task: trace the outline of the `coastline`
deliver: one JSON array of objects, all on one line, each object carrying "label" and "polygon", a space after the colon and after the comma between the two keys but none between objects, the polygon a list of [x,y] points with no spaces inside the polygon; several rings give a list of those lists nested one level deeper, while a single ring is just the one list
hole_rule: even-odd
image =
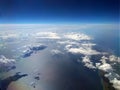
[{"label": "coastline", "polygon": [[109,79],[104,76],[105,74],[105,72],[100,70],[98,72],[101,78],[101,82],[103,86],[103,90],[116,90],[113,86],[112,82],[111,84],[109,80]]}]

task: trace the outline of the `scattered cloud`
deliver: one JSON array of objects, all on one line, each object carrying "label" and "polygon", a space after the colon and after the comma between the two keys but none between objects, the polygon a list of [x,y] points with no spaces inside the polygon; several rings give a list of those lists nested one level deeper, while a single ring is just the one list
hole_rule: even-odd
[{"label": "scattered cloud", "polygon": [[[101,56],[102,54],[102,53],[92,48],[97,45],[93,43],[90,41],[94,39],[92,37],[82,33],[65,33],[61,34],[54,32],[50,32],[52,31],[46,32],[46,31],[50,30],[59,30],[62,28],[63,32],[65,30],[73,29],[72,30],[88,29],[88,27],[92,28],[95,26],[95,28],[98,28],[98,26],[101,28],[103,28],[102,26],[106,27],[104,28],[109,28],[111,25],[103,25],[81,25],[83,26],[76,25],[72,25],[74,26],[68,25],[64,26],[62,25],[58,27],[59,26],[53,25],[54,26],[48,25],[41,25],[43,30],[47,30],[45,31],[43,32],[39,32],[41,30],[38,28],[34,28],[38,30],[38,32],[24,34],[25,35],[13,33],[8,33],[0,34],[0,39],[5,40],[13,40],[17,38],[21,35],[22,35],[23,40],[27,38],[34,39],[34,40],[39,39],[47,39],[56,40],[57,44],[63,45],[64,50],[75,55],[78,54],[78,55],[81,54],[85,56],[81,59],[83,60],[78,60],[78,62],[83,63],[85,67],[89,68],[90,69],[98,69],[103,71],[106,72],[105,77],[107,77],[116,89],[120,90],[120,84],[119,75],[117,75],[114,71],[114,64],[112,63],[120,63],[120,57],[116,57],[115,55],[110,55],[102,56],[98,61],[100,62],[94,62],[91,60],[91,56],[100,54]],[[41,50],[43,50],[48,46],[41,44],[34,44],[36,45],[31,45],[25,46],[23,51],[22,53],[22,57],[28,57],[32,55],[34,53]],[[0,69],[6,68],[4,69],[8,70],[11,70],[15,65],[16,61],[13,59],[9,59],[2,55],[1,57],[0,55]],[[57,49],[54,49],[50,52],[54,55],[59,54],[63,54],[65,53]],[[31,86],[35,87],[36,82],[32,82],[31,85]],[[37,25],[27,25],[27,30],[29,29],[28,27],[30,26],[32,27]],[[21,28],[21,25],[17,25],[20,26]],[[3,26],[6,27],[8,26]],[[38,24],[37,26],[39,26]]]},{"label": "scattered cloud", "polygon": [[87,47],[82,47],[82,46],[77,48],[72,46],[73,45],[67,45],[66,48],[67,51],[74,54],[78,54],[89,55],[94,55],[101,54],[101,53],[97,51],[92,49],[93,48]]},{"label": "scattered cloud", "polygon": [[66,49],[68,53],[69,52],[73,54],[77,54],[90,55],[94,55],[101,54],[101,53],[93,49],[93,46],[97,45],[96,44],[89,42],[94,38],[92,38],[89,36],[85,34],[81,33],[67,33],[69,34],[64,34],[64,37],[66,40],[61,41],[63,40],[57,42],[58,44],[67,45],[65,47],[65,51]]},{"label": "scattered cloud", "polygon": [[2,55],[0,55],[0,71],[8,71],[15,68],[15,66],[16,60],[14,59],[9,59]]},{"label": "scattered cloud", "polygon": [[52,50],[51,51],[52,55],[65,54],[59,50],[55,49],[54,49]]},{"label": "scattered cloud", "polygon": [[57,41],[58,44],[65,45],[70,45],[68,44],[75,45],[79,45],[79,42],[68,40],[64,40],[60,41]]},{"label": "scattered cloud", "polygon": [[93,43],[91,43],[85,42],[80,45],[87,47],[92,47],[97,45]]},{"label": "scattered cloud", "polygon": [[120,90],[120,80],[117,79],[120,78],[120,76],[115,72],[114,71],[114,66],[113,62],[119,62],[119,57],[117,57],[114,55],[110,55],[108,56],[102,56],[100,60],[102,62],[100,63],[96,63],[96,67],[101,70],[105,72],[106,72],[105,77],[107,77],[113,85],[113,87],[117,89],[118,90]]},{"label": "scattered cloud", "polygon": [[116,57],[115,55],[110,55],[109,57],[109,61],[112,62],[116,62],[120,63],[120,57]]},{"label": "scattered cloud", "polygon": [[69,39],[76,40],[91,40],[92,38],[87,35],[86,35],[82,33],[77,34],[79,33],[68,33],[70,34],[65,34],[64,37]]},{"label": "scattered cloud", "polygon": [[58,34],[54,32],[37,32],[35,35],[36,39],[37,38],[50,39],[60,39],[60,35],[59,37]]},{"label": "scattered cloud", "polygon": [[120,90],[120,80],[119,80],[116,78],[115,78],[109,82],[113,83],[113,86],[118,90]]},{"label": "scattered cloud", "polygon": [[89,57],[90,56],[84,56],[82,60],[82,62],[85,64],[83,65],[87,67],[88,68],[93,69],[97,68],[93,65],[93,61],[92,63]]},{"label": "scattered cloud", "polygon": [[112,70],[112,66],[105,61],[108,59],[108,58],[104,56],[102,56],[100,60],[101,62],[101,64],[96,64],[98,68],[98,69],[102,70],[106,72],[111,72]]},{"label": "scattered cloud", "polygon": [[102,64],[97,68],[106,72],[108,72],[112,71],[112,66],[110,64],[106,63]]}]

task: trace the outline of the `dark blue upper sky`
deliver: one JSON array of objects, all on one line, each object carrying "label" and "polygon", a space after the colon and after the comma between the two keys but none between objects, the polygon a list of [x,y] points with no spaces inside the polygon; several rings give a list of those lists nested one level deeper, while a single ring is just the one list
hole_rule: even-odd
[{"label": "dark blue upper sky", "polygon": [[109,23],[118,22],[119,12],[119,0],[0,0],[0,23]]}]

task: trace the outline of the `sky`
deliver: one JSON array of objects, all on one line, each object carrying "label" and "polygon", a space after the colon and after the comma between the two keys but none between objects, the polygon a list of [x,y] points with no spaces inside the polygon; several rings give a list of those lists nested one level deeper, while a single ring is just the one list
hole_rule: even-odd
[{"label": "sky", "polygon": [[0,0],[0,23],[4,24],[5,23],[117,23],[119,22],[118,17],[119,19],[119,0]]}]

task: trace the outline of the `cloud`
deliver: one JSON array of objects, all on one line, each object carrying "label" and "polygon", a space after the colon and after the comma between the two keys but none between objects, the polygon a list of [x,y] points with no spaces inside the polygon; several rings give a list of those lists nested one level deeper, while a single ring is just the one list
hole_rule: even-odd
[{"label": "cloud", "polygon": [[[94,49],[93,47],[97,45],[95,43],[91,43],[91,40],[93,40],[93,38],[87,35],[80,33],[66,33],[62,34],[52,33],[49,32],[49,34],[44,32],[43,37],[41,33],[37,35],[39,36],[37,37],[44,38],[53,39],[57,37],[57,40],[59,36],[59,41],[58,39],[57,44],[63,45],[64,49],[65,50],[70,53],[75,54],[73,55],[80,54],[84,55],[84,56],[81,61],[79,59],[78,62],[82,62],[84,65],[86,67],[90,69],[98,69],[103,71],[106,72],[105,77],[106,77],[111,81],[109,82],[113,83],[113,86],[119,90],[118,88],[120,87],[118,87],[119,83],[118,85],[119,80],[118,79],[119,75],[116,75],[115,71],[114,73],[113,62],[117,62],[120,63],[120,58],[115,56],[116,55],[108,55],[108,53],[102,52],[100,52]],[[91,60],[91,56],[93,55],[105,55],[107,56],[102,56],[98,61],[94,62]],[[54,50],[51,51],[51,52],[53,55],[58,54],[62,54],[62,52],[56,49]],[[113,79],[116,78],[115,80]]]},{"label": "cloud", "polygon": [[77,48],[72,46],[73,45],[67,45],[66,48],[67,51],[74,54],[78,54],[89,55],[94,55],[101,54],[101,53],[97,51],[92,49],[93,48],[87,47],[82,47],[82,46]]},{"label": "cloud", "polygon": [[15,68],[15,66],[16,60],[14,59],[9,59],[2,55],[0,55],[0,67],[1,71],[8,71]]},{"label": "cloud", "polygon": [[18,37],[18,34],[14,33],[5,33],[1,35],[0,34],[0,39],[7,41],[13,41],[17,39],[18,39],[19,35]]},{"label": "cloud", "polygon": [[110,55],[106,56],[102,56],[100,60],[99,61],[101,62],[96,63],[96,66],[94,65],[90,58],[90,56],[84,56],[82,60],[82,63],[84,63],[84,67],[85,66],[90,69],[98,69],[103,71],[106,72],[104,76],[110,80],[110,83],[112,83],[114,88],[117,90],[120,90],[120,79],[119,81],[120,78],[119,73],[118,75],[115,71],[114,73],[114,66],[113,62],[118,62],[119,57],[117,57],[114,55]]},{"label": "cloud", "polygon": [[120,80],[119,80],[116,78],[115,78],[109,82],[113,83],[113,86],[118,90],[120,90]]},{"label": "cloud", "polygon": [[51,51],[52,55],[65,54],[59,50],[55,49],[54,49],[52,50]]},{"label": "cloud", "polygon": [[36,39],[37,38],[50,39],[60,39],[60,35],[59,37],[58,34],[53,32],[37,32],[35,35]]},{"label": "cloud", "polygon": [[6,35],[2,35],[0,36],[2,39],[15,38],[18,36],[18,35],[14,33],[10,33],[12,34],[8,33],[4,34]]},{"label": "cloud", "polygon": [[109,80],[111,84],[112,83],[114,88],[117,90],[120,90],[120,76],[114,72],[110,72],[106,74],[105,73],[105,78],[106,76]]},{"label": "cloud", "polygon": [[84,66],[88,67],[86,68],[95,69],[96,68],[91,61],[89,57],[90,56],[84,56],[82,60],[82,61],[84,64]]},{"label": "cloud", "polygon": [[[115,62],[119,62],[119,57],[117,57],[114,55],[109,55],[107,56],[102,56],[100,60],[102,62],[100,63],[96,63],[96,66],[98,69],[103,71],[106,72],[104,76],[108,78],[113,85],[113,87],[117,89],[118,90],[120,90],[120,80],[118,80],[120,77],[115,71],[114,67],[115,63],[114,65]],[[113,64],[113,62],[114,62],[114,63]]]},{"label": "cloud", "polygon": [[105,56],[102,56],[100,60],[102,62],[100,63],[96,63],[96,67],[101,70],[108,73],[112,72],[113,70],[112,66],[108,63],[107,62],[106,60],[109,59]]},{"label": "cloud", "polygon": [[94,38],[92,38],[87,35],[80,33],[68,33],[70,34],[65,34],[64,37],[66,40],[56,42],[59,44],[65,45],[64,44],[66,45],[65,48],[66,51],[72,53],[73,54],[77,54],[90,55],[94,55],[101,54],[101,53],[93,49],[93,46],[97,45],[96,44],[89,42]]},{"label": "cloud", "polygon": [[116,62],[120,63],[120,57],[116,57],[115,55],[110,55],[109,57],[109,61],[112,62]]},{"label": "cloud", "polygon": [[81,44],[82,46],[87,47],[92,47],[97,45],[93,43],[89,43],[85,42]]},{"label": "cloud", "polygon": [[84,66],[90,69],[98,69],[103,71],[106,72],[104,76],[110,80],[110,83],[112,83],[114,88],[117,90],[120,90],[120,79],[119,81],[120,78],[119,73],[118,75],[115,71],[114,73],[114,65],[113,67],[114,64],[111,65],[111,63],[116,62],[118,62],[119,57],[117,57],[113,55],[110,55],[106,56],[102,56],[100,60],[99,59],[100,62],[95,64],[97,65],[95,66],[90,58],[90,56],[84,56],[82,59],[82,63],[84,63]]},{"label": "cloud", "polygon": [[81,33],[77,34],[79,33],[68,33],[70,34],[65,34],[64,37],[68,39],[77,40],[77,41],[80,40],[91,40],[92,38],[87,35]]},{"label": "cloud", "polygon": [[57,41],[58,44],[64,45],[68,44],[67,45],[69,44],[74,45],[79,45],[79,43],[75,41],[67,40],[63,40],[61,41]]},{"label": "cloud", "polygon": [[106,72],[109,72],[113,70],[111,65],[107,63],[105,63],[103,64],[98,66],[98,69],[102,70]]},{"label": "cloud", "polygon": [[[21,39],[23,40],[27,39],[28,40],[33,40],[38,41],[35,39],[47,39],[56,40],[57,44],[59,44],[63,46],[63,47],[66,51],[75,55],[78,54],[78,55],[81,54],[84,56],[81,61],[78,58],[78,62],[83,63],[85,67],[89,68],[90,69],[98,69],[103,71],[106,72],[105,76],[109,79],[112,84],[113,82],[113,86],[119,90],[119,75],[116,75],[116,72],[114,72],[114,63],[120,63],[120,58],[115,56],[116,55],[107,55],[100,58],[100,59],[93,62],[91,59],[92,54],[97,56],[98,54],[102,55],[102,53],[94,49],[93,47],[97,45],[93,43],[90,41],[94,39],[90,36],[82,33],[73,33],[75,32],[69,33],[59,33],[53,32],[54,31],[60,30],[64,31],[65,30],[77,30],[88,29],[88,27],[92,29],[93,29],[94,26],[94,30],[95,29],[99,27],[103,29],[107,29],[111,28],[112,25],[107,25],[107,27],[104,23],[103,25],[57,25],[59,26],[55,25],[18,25],[20,28],[20,30],[22,26],[24,26],[22,29],[27,31],[27,34],[26,32],[21,34],[17,33],[4,33],[2,36],[0,33],[0,39],[6,40],[10,41],[15,39],[19,37],[20,37],[20,41]],[[22,53],[22,57],[28,57],[37,52],[40,50],[44,50],[47,46],[46,45],[34,44],[36,45],[31,45],[25,46],[23,51]],[[3,56],[1,56],[0,61],[0,68],[11,69],[12,66],[14,66],[15,60],[13,59],[9,59]],[[65,53],[57,49],[55,49],[50,52],[54,55],[62,54]],[[10,29],[9,26],[12,27],[11,26],[11,25],[8,25],[3,27],[6,27],[9,29]],[[33,85],[34,87],[34,83],[30,85]],[[43,29],[45,31],[43,32],[42,32]],[[50,30],[54,30],[53,31],[51,32]],[[12,25],[13,28],[14,25]],[[38,26],[37,27],[37,28],[34,27]],[[39,32],[40,30],[41,30],[41,32]],[[96,64],[96,65],[93,64],[97,63]],[[17,29],[19,30],[18,27]],[[46,31],[48,31],[49,29],[49,32]],[[2,27],[4,26],[2,25]],[[28,31],[29,29],[29,33]]]},{"label": "cloud", "polygon": [[23,53],[22,57],[25,58],[30,56],[34,53],[41,50],[45,49],[47,46],[42,44],[36,44],[32,45],[24,46],[26,48],[23,52]]}]

